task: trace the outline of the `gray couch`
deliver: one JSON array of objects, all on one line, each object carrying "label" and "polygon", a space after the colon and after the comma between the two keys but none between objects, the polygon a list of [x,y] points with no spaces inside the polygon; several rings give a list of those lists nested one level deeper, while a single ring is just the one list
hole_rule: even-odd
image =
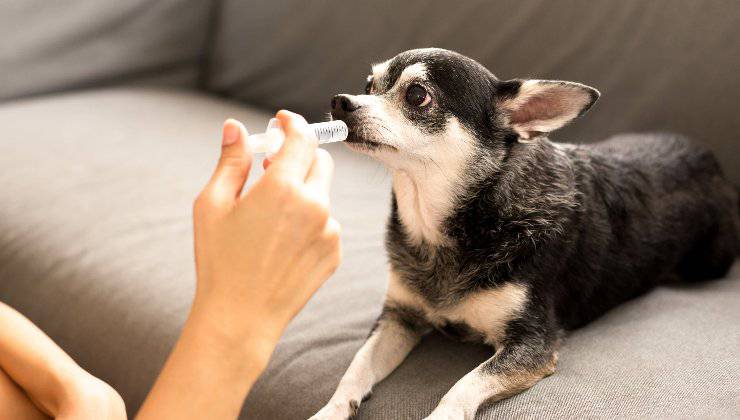
[{"label": "gray couch", "polygon": [[[603,100],[582,120],[563,130],[554,138],[587,143],[621,131],[672,130],[690,135],[714,149],[729,177],[740,184],[740,117],[736,114],[740,92],[740,5],[734,0],[587,1],[507,0],[466,2],[455,5],[440,1],[308,2],[146,0],[90,1],[13,0],[0,3],[0,276],[0,299],[24,312],[87,369],[119,389],[131,414],[135,413],[178,335],[194,291],[190,203],[209,176],[218,153],[219,127],[226,117],[240,118],[251,131],[261,131],[271,113],[281,106],[320,120],[334,92],[362,90],[369,64],[411,47],[438,46],[454,49],[480,60],[501,77],[529,77],[577,80],[600,88]],[[689,287],[665,287],[628,303],[569,336],[562,349],[558,373],[524,393],[480,410],[479,418],[740,418],[740,263],[726,278]],[[379,311],[385,288],[385,260],[382,243],[390,180],[381,166],[340,146],[328,146],[338,165],[333,192],[334,212],[344,228],[345,258],[341,267],[291,324],[266,371],[245,402],[243,419],[306,419],[327,400]],[[425,416],[458,378],[491,354],[491,350],[430,335],[360,409],[359,418],[415,419]]]}]

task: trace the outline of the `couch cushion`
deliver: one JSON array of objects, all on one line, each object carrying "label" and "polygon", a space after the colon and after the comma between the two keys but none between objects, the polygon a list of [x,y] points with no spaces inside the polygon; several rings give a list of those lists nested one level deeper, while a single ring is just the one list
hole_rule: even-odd
[{"label": "couch cushion", "polygon": [[740,143],[736,140],[740,125],[735,103],[740,87],[740,45],[737,34],[740,11],[736,0],[701,2],[690,0],[553,1],[549,0],[475,0],[462,3],[439,0],[344,2],[318,0],[306,5],[301,1],[249,2],[225,0],[211,60],[210,86],[214,89],[262,106],[292,108],[318,117],[328,110],[330,97],[337,92],[358,93],[363,90],[371,62],[386,59],[405,49],[434,46],[456,50],[480,61],[501,78],[523,77],[573,80],[593,85],[603,93],[602,98],[584,119],[564,129],[556,138],[590,142],[623,131],[670,130],[696,137],[717,152],[729,176],[740,184]]},{"label": "couch cushion", "polygon": [[0,101],[21,96],[88,86],[96,86],[140,79],[152,83],[182,86],[194,86],[198,75],[199,61],[205,49],[212,2],[207,1],[163,0],[154,2],[146,0],[69,0],[62,2],[39,0],[0,1]]},{"label": "couch cushion", "polygon": [[[132,415],[139,406],[179,332],[193,293],[191,201],[207,180],[217,157],[220,124],[229,115],[242,119],[252,131],[261,131],[268,115],[254,109],[193,93],[148,89],[117,89],[82,92],[0,105],[0,271],[0,299],[19,309],[45,330],[82,365],[120,390]],[[684,287],[664,288],[618,308],[591,325],[572,334],[562,349],[559,372],[529,391],[483,410],[479,418],[590,418],[699,417],[730,418],[739,416],[740,338],[736,320],[740,319],[740,269],[738,265],[731,279]],[[334,210],[343,227],[344,263],[289,327],[268,368],[247,399],[242,419],[305,419],[325,404],[379,312],[385,287],[385,259],[382,249],[383,226],[388,206],[388,176],[378,164],[332,144],[337,167],[332,197]],[[453,382],[491,354],[490,348],[457,343],[433,334],[424,340],[401,367],[377,387],[373,397],[361,407],[360,418],[416,419],[428,414]]]},{"label": "couch cushion", "polygon": [[122,393],[130,411],[139,406],[179,331],[193,293],[193,273],[191,223],[191,202],[213,167],[219,151],[219,128],[226,117],[233,116],[244,120],[248,127],[264,127],[267,116],[262,112],[199,95],[174,91],[121,89],[93,91],[0,104],[0,214],[0,298],[29,316],[65,348],[82,365],[109,382]]},{"label": "couch cushion", "polygon": [[[141,402],[179,332],[193,293],[191,202],[208,179],[218,156],[221,124],[229,116],[241,119],[252,132],[263,131],[268,117],[264,112],[195,93],[137,88],[89,91],[0,104],[0,247],[0,299],[16,307],[43,328],[86,368],[108,381],[123,394],[131,414]],[[280,362],[288,354],[335,354],[337,363],[351,356],[378,312],[385,285],[382,234],[389,193],[387,178],[380,166],[335,144],[330,148],[337,161],[334,203],[339,221],[344,225],[345,262],[318,297],[294,322],[278,352]],[[304,391],[303,414],[320,404],[331,383],[325,383],[324,393]],[[304,360],[320,375],[332,375],[309,358]],[[266,388],[258,386],[255,391],[262,397]],[[258,161],[253,167],[256,174],[262,171]],[[273,377],[280,381],[279,364]],[[289,377],[282,387],[294,386]]]}]

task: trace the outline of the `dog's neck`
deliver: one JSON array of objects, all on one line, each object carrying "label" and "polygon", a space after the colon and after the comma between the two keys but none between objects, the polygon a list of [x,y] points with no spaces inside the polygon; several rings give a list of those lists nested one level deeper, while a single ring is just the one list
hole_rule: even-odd
[{"label": "dog's neck", "polygon": [[407,234],[414,243],[426,242],[433,245],[440,245],[445,243],[447,238],[442,229],[442,224],[452,211],[457,197],[455,193],[457,185],[437,171],[419,171],[395,170],[393,174],[393,188],[398,209],[398,216]]},{"label": "dog's neck", "polygon": [[[541,209],[559,209],[558,214],[564,214],[576,205],[573,186],[572,170],[564,151],[568,146],[559,146],[542,137],[537,143],[518,146],[503,165],[495,159],[471,148],[460,147],[446,153],[438,153],[434,162],[417,162],[399,167],[391,167],[398,217],[406,233],[412,242],[417,244],[442,245],[450,244],[452,239],[448,235],[446,223],[470,198],[488,200],[483,208],[477,203],[472,210],[486,212],[486,217],[501,211],[505,214],[504,220],[516,219],[533,228],[550,229],[561,222],[541,215]],[[485,194],[476,188],[495,188],[496,194]],[[543,182],[535,182],[530,179],[536,173],[542,174]],[[482,194],[486,197],[477,197]]]},{"label": "dog's neck", "polygon": [[455,210],[461,196],[466,192],[469,176],[466,172],[473,149],[451,142],[445,142],[432,147],[437,148],[434,160],[410,161],[396,167],[391,167],[393,186],[400,221],[412,242],[418,244],[425,242],[431,245],[444,245],[449,242],[444,227],[445,221]]}]

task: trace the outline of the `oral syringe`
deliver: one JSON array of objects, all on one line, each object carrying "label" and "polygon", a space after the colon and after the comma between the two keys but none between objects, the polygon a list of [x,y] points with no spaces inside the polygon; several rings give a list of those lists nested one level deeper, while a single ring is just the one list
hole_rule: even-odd
[{"label": "oral syringe", "polygon": [[[279,150],[283,143],[285,136],[278,119],[272,117],[267,126],[265,132],[248,136],[248,141],[254,153],[264,153],[270,156],[274,154]],[[342,120],[308,124],[317,139],[319,144],[326,144],[346,140],[348,133],[348,127]]]}]

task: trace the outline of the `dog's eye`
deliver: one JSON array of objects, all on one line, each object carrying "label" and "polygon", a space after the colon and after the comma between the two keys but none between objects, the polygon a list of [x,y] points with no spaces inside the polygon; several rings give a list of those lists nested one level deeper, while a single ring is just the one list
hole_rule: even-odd
[{"label": "dog's eye", "polygon": [[417,84],[413,84],[408,87],[406,93],[405,98],[408,104],[417,107],[422,107],[427,105],[431,102],[431,97],[428,93],[425,88]]}]

